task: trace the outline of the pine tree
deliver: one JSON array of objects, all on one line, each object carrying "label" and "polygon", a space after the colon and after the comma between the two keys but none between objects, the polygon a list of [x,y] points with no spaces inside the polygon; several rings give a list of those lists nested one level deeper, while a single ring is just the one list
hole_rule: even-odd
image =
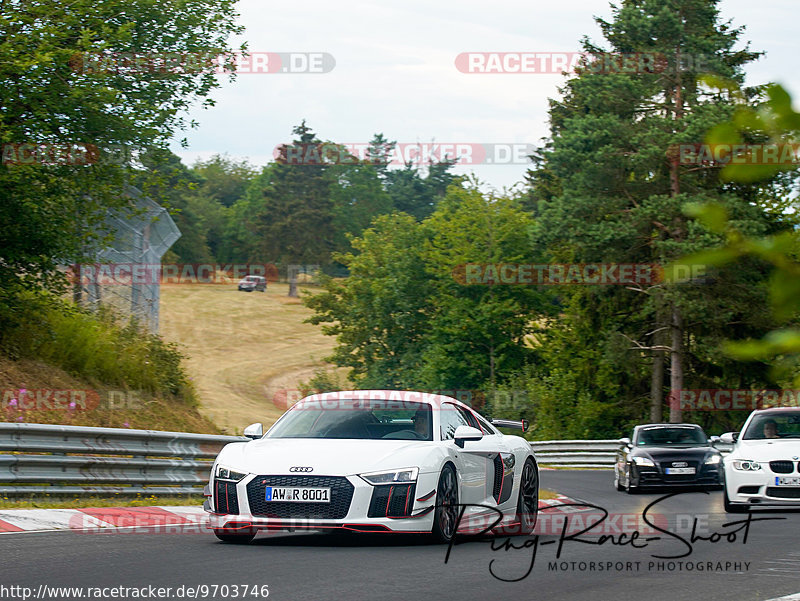
[{"label": "pine tree", "polygon": [[[264,259],[277,264],[286,265],[291,279],[292,269],[288,266],[304,264],[327,264],[334,246],[330,167],[320,151],[321,142],[304,121],[291,132],[298,137],[290,144],[281,146],[274,165],[270,166],[270,177],[265,181],[263,189],[257,192],[259,213],[256,217],[255,233],[258,237],[258,248]],[[290,286],[289,296],[296,296],[296,287]]]},{"label": "pine tree", "polygon": [[[536,168],[529,174],[532,190],[529,205],[540,216],[535,241],[548,249],[553,260],[582,262],[667,263],[685,254],[719,244],[721,240],[684,214],[684,205],[712,200],[720,203],[750,233],[762,233],[778,227],[757,204],[757,197],[770,194],[766,186],[725,185],[716,170],[681,164],[677,146],[702,142],[708,129],[729,119],[735,107],[731,95],[708,89],[697,81],[706,72],[731,81],[744,82],[742,66],[758,56],[753,51],[733,49],[743,31],[721,22],[716,0],[627,0],[613,10],[613,20],[596,19],[609,46],[605,49],[584,38],[582,47],[591,56],[561,90],[564,100],[550,102],[551,141],[538,154]],[[735,330],[746,336],[767,327],[766,319],[751,309],[764,302],[762,267],[752,262],[748,269],[718,271],[702,283],[661,284],[636,291],[615,289],[567,291],[573,311],[599,311],[608,317],[596,342],[606,347],[603,362],[624,362],[619,353],[611,360],[621,334],[629,342],[628,365],[650,363],[649,391],[652,420],[661,421],[664,363],[669,358],[670,389],[682,390],[688,377],[698,384],[728,379],[738,386],[763,381],[763,371],[756,366],[744,373],[712,352],[723,331]],[[616,386],[588,377],[585,385],[601,397]],[[680,408],[671,406],[670,421],[682,421]],[[641,395],[641,388],[629,392]]]}]

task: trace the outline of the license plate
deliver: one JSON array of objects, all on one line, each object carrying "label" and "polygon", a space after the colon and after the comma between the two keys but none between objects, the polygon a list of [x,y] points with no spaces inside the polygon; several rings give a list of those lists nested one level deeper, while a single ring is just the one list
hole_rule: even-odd
[{"label": "license plate", "polygon": [[800,486],[800,477],[775,477],[775,482],[776,486]]},{"label": "license plate", "polygon": [[265,501],[270,502],[290,502],[313,503],[330,503],[330,488],[300,487],[268,487],[265,488]]},{"label": "license plate", "polygon": [[664,472],[668,475],[679,475],[696,474],[696,468],[692,467],[684,467],[682,468],[666,468]]}]

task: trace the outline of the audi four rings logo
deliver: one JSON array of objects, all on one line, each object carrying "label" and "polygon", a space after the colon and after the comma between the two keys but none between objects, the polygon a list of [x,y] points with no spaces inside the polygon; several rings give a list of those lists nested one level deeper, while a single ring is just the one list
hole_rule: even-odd
[{"label": "audi four rings logo", "polygon": [[306,467],[296,466],[294,467],[290,467],[290,472],[311,472],[313,471],[313,467]]},{"label": "audi four rings logo", "polygon": [[672,463],[673,468],[674,467],[687,467],[688,465],[688,463],[684,461],[676,461]]}]

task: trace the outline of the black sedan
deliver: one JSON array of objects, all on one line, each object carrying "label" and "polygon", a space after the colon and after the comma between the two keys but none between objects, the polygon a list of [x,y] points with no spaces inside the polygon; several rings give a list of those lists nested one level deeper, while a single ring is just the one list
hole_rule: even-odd
[{"label": "black sedan", "polygon": [[720,487],[721,455],[713,446],[718,437],[709,439],[701,427],[693,424],[648,424],[635,427],[631,438],[620,438],[621,448],[616,452],[615,473],[615,485],[618,490],[630,493],[644,487],[680,487],[685,486]]}]

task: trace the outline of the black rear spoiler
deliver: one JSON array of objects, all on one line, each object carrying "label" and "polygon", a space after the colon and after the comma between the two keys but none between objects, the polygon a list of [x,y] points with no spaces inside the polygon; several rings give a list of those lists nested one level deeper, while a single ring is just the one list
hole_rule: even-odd
[{"label": "black rear spoiler", "polygon": [[497,427],[504,428],[519,429],[523,431],[523,432],[527,432],[529,425],[529,421],[524,419],[520,420],[494,419],[490,419],[490,423]]}]

